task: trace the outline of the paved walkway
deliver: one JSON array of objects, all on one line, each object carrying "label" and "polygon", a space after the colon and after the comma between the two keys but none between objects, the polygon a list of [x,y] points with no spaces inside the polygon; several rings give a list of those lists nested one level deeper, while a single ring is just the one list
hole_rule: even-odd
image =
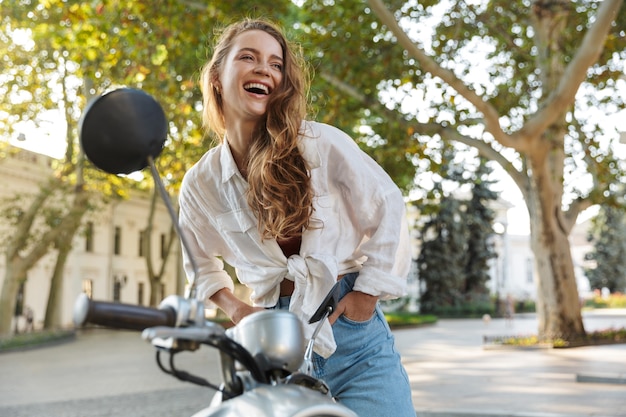
[{"label": "paved walkway", "polygon": [[[626,416],[626,384],[620,378],[626,374],[626,344],[568,349],[536,349],[532,350],[484,349],[483,336],[536,333],[537,325],[534,317],[517,316],[510,324],[498,319],[486,324],[480,320],[441,320],[436,325],[395,331],[397,344],[410,377],[418,417],[613,417]],[[144,398],[157,392],[160,396],[191,387],[161,373],[156,367],[152,348],[139,338],[138,333],[98,330],[80,333],[76,340],[62,345],[27,351],[0,354],[0,414],[4,417],[31,415],[34,410],[46,410],[46,417],[78,415],[51,411],[64,408],[50,405],[65,402],[65,410],[74,409],[88,400],[92,402],[102,400],[98,416],[112,415],[105,409],[119,405],[114,415],[124,417],[132,398]],[[202,375],[213,381],[219,381],[217,355],[201,352],[183,355],[178,361],[183,369],[206,370]],[[584,314],[586,330],[626,327],[626,310]],[[121,404],[110,404],[114,396]]]},{"label": "paved walkway", "polygon": [[[488,325],[478,320],[442,320],[436,325],[415,331],[396,331],[396,339],[411,380],[418,417],[434,416],[441,417],[481,416],[498,417],[575,417],[582,416],[607,417],[626,416],[626,384],[622,383],[626,374],[626,344],[568,349],[484,349],[483,336],[510,335],[528,335],[537,333],[537,322],[534,315],[517,317],[510,323],[500,320],[492,320]],[[586,331],[626,327],[626,310],[597,311],[583,315]]]}]

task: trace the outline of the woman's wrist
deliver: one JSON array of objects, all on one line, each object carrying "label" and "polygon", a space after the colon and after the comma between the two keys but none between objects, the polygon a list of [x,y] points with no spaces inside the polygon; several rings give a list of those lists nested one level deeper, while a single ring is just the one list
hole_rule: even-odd
[{"label": "woman's wrist", "polygon": [[253,307],[237,298],[228,288],[223,288],[215,293],[209,299],[221,309],[231,320],[235,325],[246,316],[262,309]]}]

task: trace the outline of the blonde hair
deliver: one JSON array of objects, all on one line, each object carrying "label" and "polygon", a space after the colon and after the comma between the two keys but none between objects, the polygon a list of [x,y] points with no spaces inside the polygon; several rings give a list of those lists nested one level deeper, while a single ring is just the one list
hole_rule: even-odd
[{"label": "blonde hair", "polygon": [[284,238],[301,236],[303,230],[309,227],[313,206],[313,195],[308,168],[297,146],[301,125],[306,115],[309,75],[300,48],[289,42],[281,30],[275,25],[262,19],[245,19],[227,27],[217,41],[212,58],[202,69],[200,83],[204,103],[203,121],[205,127],[216,134],[221,142],[226,132],[222,98],[217,85],[224,61],[238,35],[249,30],[261,30],[275,38],[281,46],[283,53],[283,75],[281,84],[270,96],[264,123],[255,134],[246,164],[248,180],[250,186],[246,196],[248,204],[258,219],[258,228],[262,238]]}]

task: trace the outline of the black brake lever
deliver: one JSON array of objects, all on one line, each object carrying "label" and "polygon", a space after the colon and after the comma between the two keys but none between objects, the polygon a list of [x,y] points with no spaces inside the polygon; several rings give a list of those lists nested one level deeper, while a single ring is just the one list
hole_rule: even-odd
[{"label": "black brake lever", "polygon": [[309,324],[315,323],[332,314],[333,311],[335,310],[340,298],[340,283],[338,280],[334,285],[324,299],[316,311],[310,319]]}]

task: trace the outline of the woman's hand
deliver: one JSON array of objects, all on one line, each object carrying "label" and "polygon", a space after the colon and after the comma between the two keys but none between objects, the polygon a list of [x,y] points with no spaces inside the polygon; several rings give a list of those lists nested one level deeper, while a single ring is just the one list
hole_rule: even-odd
[{"label": "woman's hand", "polygon": [[223,288],[210,297],[210,300],[215,303],[218,307],[224,311],[234,324],[238,323],[245,317],[255,312],[265,310],[260,307],[253,307],[237,298],[229,289]]},{"label": "woman's hand", "polygon": [[247,304],[242,301],[232,312],[229,316],[231,320],[234,324],[238,324],[243,318],[255,312],[265,310],[260,307],[254,307]]},{"label": "woman's hand", "polygon": [[331,325],[342,315],[353,321],[359,321],[361,322],[369,320],[373,315],[378,299],[378,297],[357,291],[352,291],[345,295],[338,304],[334,312],[328,317]]}]

